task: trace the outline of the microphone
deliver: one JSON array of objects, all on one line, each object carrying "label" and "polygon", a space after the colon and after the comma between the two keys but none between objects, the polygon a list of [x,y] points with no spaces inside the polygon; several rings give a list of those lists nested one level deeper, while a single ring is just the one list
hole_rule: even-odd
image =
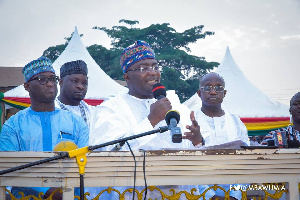
[{"label": "microphone", "polygon": [[172,142],[175,143],[181,143],[182,141],[182,136],[181,129],[176,125],[179,123],[180,119],[180,115],[178,111],[174,110],[171,110],[166,113],[165,121],[169,127],[170,132],[171,130],[171,134]]},{"label": "microphone", "polygon": [[[158,100],[163,98],[166,97],[166,90],[164,86],[160,83],[156,83],[153,87],[152,93],[153,91],[153,97]],[[114,151],[118,151],[122,148],[125,143],[126,142],[121,142],[117,144],[113,149]]]},{"label": "microphone", "polygon": [[160,83],[156,83],[153,87],[152,93],[153,91],[153,97],[158,100],[162,99],[162,98],[166,97],[166,90],[164,86]]},{"label": "microphone", "polygon": [[[168,127],[169,125],[169,129],[171,132],[171,136],[173,144],[174,143],[181,143],[182,141],[182,136],[181,129],[176,125],[179,123],[180,119],[180,115],[178,111],[174,110],[171,110],[166,113],[165,121],[166,120]],[[156,83],[153,87],[152,93],[153,91],[153,97],[158,100],[162,99],[162,98],[166,97],[166,90],[164,86],[160,83]]]}]

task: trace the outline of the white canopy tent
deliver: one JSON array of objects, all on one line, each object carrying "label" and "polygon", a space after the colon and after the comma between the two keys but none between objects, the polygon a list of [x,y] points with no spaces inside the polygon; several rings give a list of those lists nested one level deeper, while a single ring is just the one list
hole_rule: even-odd
[{"label": "white canopy tent", "polygon": [[[239,116],[246,126],[250,135],[266,135],[269,131],[285,127],[290,123],[289,114],[289,106],[275,101],[268,97],[248,80],[235,62],[231,55],[229,48],[227,47],[224,59],[215,72],[219,74],[225,79],[225,88],[227,92],[222,105],[223,109]],[[191,98],[183,103],[192,110],[197,110],[201,109],[201,101],[196,92]]]},{"label": "white canopy tent", "polygon": [[[99,66],[94,60],[88,52],[86,48],[82,42],[76,27],[75,26],[75,30],[71,39],[69,43],[66,48],[53,64],[55,70],[58,77],[60,73],[60,68],[64,63],[76,60],[82,60],[86,62],[88,68],[88,72],[89,82],[88,91],[84,99],[97,99],[102,100],[111,95],[114,95],[120,92],[125,92],[129,89],[119,84],[108,76]],[[23,84],[17,87],[4,93],[4,97],[14,97],[29,98],[28,92],[24,89]]]},{"label": "white canopy tent", "polygon": [[[277,102],[273,100],[267,96],[255,86],[251,83],[243,73],[235,62],[232,56],[228,47],[227,47],[225,55],[223,60],[219,67],[217,68],[216,73],[220,74],[224,78],[225,82],[225,86],[227,93],[224,99],[223,104],[224,109],[241,117],[250,117],[254,118],[259,117],[289,117],[289,108],[287,105]],[[196,110],[201,108],[201,100],[196,93],[189,99],[183,104],[187,105],[191,110]]]}]

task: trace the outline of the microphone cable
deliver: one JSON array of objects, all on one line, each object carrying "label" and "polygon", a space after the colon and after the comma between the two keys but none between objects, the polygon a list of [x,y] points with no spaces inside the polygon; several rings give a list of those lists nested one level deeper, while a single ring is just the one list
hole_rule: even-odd
[{"label": "microphone cable", "polygon": [[145,193],[144,200],[146,200],[147,196],[147,185],[146,176],[145,171],[146,173],[145,166],[145,151],[146,150],[142,149],[143,153],[143,171],[145,186]]},{"label": "microphone cable", "polygon": [[127,140],[126,143],[134,159],[135,166],[134,169],[134,180],[133,195],[133,199],[132,200],[136,199],[135,198],[135,194],[136,180],[136,170],[137,164],[135,156]]}]

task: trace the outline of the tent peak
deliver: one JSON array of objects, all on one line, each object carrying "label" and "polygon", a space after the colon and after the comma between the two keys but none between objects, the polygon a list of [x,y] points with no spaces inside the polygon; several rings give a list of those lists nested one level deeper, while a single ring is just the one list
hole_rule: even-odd
[{"label": "tent peak", "polygon": [[232,56],[228,45],[226,48],[226,50],[225,55],[223,60],[223,64],[225,60],[229,60],[228,61],[230,60],[232,63],[232,60],[235,64],[235,62]]},{"label": "tent peak", "polygon": [[78,34],[78,30],[76,25],[75,27],[74,34]]},{"label": "tent peak", "polygon": [[232,55],[231,54],[230,51],[229,46],[226,47],[226,51],[225,55],[228,54]]},{"label": "tent peak", "polygon": [[224,70],[233,71],[240,71],[240,69],[233,58],[233,56],[232,56],[228,45],[226,48],[226,50],[225,55],[220,65],[216,71],[218,73]]}]

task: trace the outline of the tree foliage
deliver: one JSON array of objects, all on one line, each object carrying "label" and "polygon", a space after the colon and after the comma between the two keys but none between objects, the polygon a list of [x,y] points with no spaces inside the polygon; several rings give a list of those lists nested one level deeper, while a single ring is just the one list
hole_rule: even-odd
[{"label": "tree foliage", "polygon": [[[204,57],[200,57],[188,54],[191,52],[189,44],[194,43],[200,39],[205,39],[206,36],[210,36],[215,33],[210,31],[203,32],[204,25],[195,26],[180,33],[178,32],[167,23],[159,24],[153,24],[145,28],[137,28],[133,27],[140,22],[136,21],[122,19],[118,22],[126,25],[114,26],[110,29],[105,27],[94,27],[92,29],[104,31],[111,39],[112,48],[108,49],[100,45],[95,44],[87,47],[87,49],[93,58],[102,69],[105,72],[112,78],[116,80],[123,80],[123,74],[120,65],[120,56],[123,50],[137,40],[143,40],[150,44],[156,54],[159,63],[163,68],[161,77],[161,81],[167,89],[175,90],[182,102],[194,94],[198,88],[199,82],[199,78],[220,64],[216,62],[207,62]],[[72,37],[67,37],[65,44],[50,47],[42,53],[54,62],[60,54],[61,54],[69,42]]]},{"label": "tree foliage", "polygon": [[64,44],[60,44],[62,45],[58,45],[50,47],[43,52],[43,56],[44,56],[48,58],[53,62],[59,57],[66,47],[68,45]]},{"label": "tree foliage", "polygon": [[210,36],[215,33],[210,31],[203,32],[204,25],[195,26],[180,33],[178,32],[167,23],[159,24],[153,24],[145,28],[134,28],[133,25],[138,24],[138,21],[125,20],[123,19],[118,22],[130,25],[130,29],[126,26],[114,26],[110,29],[105,27],[93,27],[93,29],[104,31],[111,39],[112,51],[122,50],[137,40],[143,40],[150,44],[155,52],[160,65],[163,67],[162,78],[162,83],[169,89],[177,90],[176,91],[182,101],[185,100],[195,93],[198,88],[198,79],[209,71],[218,66],[219,63],[215,62],[207,62],[204,57],[200,57],[188,54],[191,51],[188,45],[195,42],[200,39],[205,39],[206,36]]},{"label": "tree foliage", "polygon": [[122,50],[117,49],[113,49],[109,50],[104,47],[100,45],[94,45],[87,47],[87,49],[90,54],[96,62],[102,69],[105,72],[112,78],[116,80],[123,80],[123,73],[120,66],[120,56],[122,52]]}]

